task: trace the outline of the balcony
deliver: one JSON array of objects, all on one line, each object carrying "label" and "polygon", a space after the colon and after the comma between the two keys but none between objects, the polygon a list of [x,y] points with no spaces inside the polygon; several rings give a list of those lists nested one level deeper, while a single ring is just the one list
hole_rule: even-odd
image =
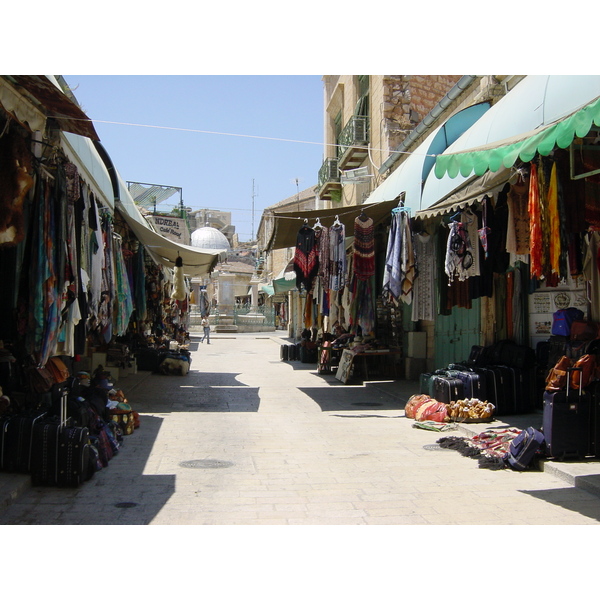
[{"label": "balcony", "polygon": [[353,116],[343,129],[339,137],[338,158],[338,168],[341,170],[347,170],[356,168],[360,166],[368,156],[369,130],[369,118],[366,116]]},{"label": "balcony", "polygon": [[338,158],[327,158],[319,170],[318,176],[317,195],[324,200],[338,200],[341,194],[340,173],[338,167]]}]

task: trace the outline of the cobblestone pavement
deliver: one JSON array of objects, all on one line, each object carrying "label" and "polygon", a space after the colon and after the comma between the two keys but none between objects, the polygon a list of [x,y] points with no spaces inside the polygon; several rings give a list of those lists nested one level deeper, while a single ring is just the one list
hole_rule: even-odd
[{"label": "cobblestone pavement", "polygon": [[343,385],[331,375],[318,376],[315,365],[280,361],[280,338],[256,335],[213,337],[209,346],[192,341],[192,371],[184,377],[139,373],[117,382],[134,408],[141,413],[141,427],[125,439],[123,447],[107,467],[78,489],[28,488],[0,513],[0,524],[305,525],[597,525],[600,519],[600,501],[597,496],[572,486],[550,473],[478,470],[476,462],[450,450],[435,449],[435,441],[445,434],[417,429],[403,415],[402,405],[416,389],[414,382],[371,382],[365,385]]}]

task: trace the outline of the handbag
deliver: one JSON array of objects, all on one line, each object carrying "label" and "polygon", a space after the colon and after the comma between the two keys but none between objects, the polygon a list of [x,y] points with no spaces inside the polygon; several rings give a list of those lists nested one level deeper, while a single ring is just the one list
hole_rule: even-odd
[{"label": "handbag", "polygon": [[562,356],[557,362],[554,367],[551,368],[545,380],[546,384],[545,390],[553,392],[558,391],[566,388],[567,370],[571,368],[573,362],[566,356]]},{"label": "handbag", "polygon": [[47,363],[46,367],[50,372],[54,378],[56,383],[61,383],[65,381],[70,377],[70,373],[68,369],[64,363],[59,357],[55,356],[50,358]]},{"label": "handbag", "polygon": [[573,371],[570,382],[570,387],[576,390],[586,388],[592,380],[596,378],[596,368],[597,368],[595,355],[589,354],[585,354],[575,362],[572,367]]}]

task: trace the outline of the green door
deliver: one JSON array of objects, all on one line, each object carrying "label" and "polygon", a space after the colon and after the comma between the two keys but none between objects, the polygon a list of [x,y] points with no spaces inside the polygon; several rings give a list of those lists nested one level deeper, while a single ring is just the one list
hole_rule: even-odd
[{"label": "green door", "polygon": [[472,300],[472,309],[453,307],[451,315],[446,316],[438,315],[435,322],[435,331],[434,336],[435,346],[434,369],[445,368],[450,363],[466,361],[473,345],[479,345],[481,337],[480,324],[480,299]]}]

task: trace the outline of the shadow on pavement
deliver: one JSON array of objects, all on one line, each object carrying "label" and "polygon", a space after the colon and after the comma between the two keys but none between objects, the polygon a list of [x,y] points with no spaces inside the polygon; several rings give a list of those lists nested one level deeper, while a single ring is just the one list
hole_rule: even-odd
[{"label": "shadow on pavement", "polygon": [[591,495],[588,498],[582,499],[581,489],[585,489],[585,479],[592,478],[597,482],[600,476],[595,475],[589,476],[581,476],[577,478],[577,488],[571,487],[557,489],[539,490],[520,490],[525,494],[575,512],[594,520],[600,521],[600,504],[597,496]]},{"label": "shadow on pavement", "polygon": [[349,386],[341,384],[327,388],[298,388],[319,405],[322,411],[337,411],[342,410],[346,411],[373,410],[400,410],[404,408],[405,401],[394,397],[389,394],[377,389],[376,385],[362,386]]},{"label": "shadow on pavement", "polygon": [[175,475],[156,475],[144,473],[153,443],[158,435],[163,419],[159,417],[142,415],[140,419],[140,427],[131,435],[125,436],[120,450],[109,462],[107,467],[95,473],[93,477],[78,488],[63,488],[40,486],[30,487],[22,502],[17,502],[0,513],[0,524],[25,525],[107,525],[130,524],[143,525],[151,522],[175,492]]},{"label": "shadow on pavement", "polygon": [[204,412],[258,412],[260,401],[258,387],[249,387],[236,380],[237,373],[216,373],[196,371],[191,371],[185,377],[154,374],[149,374],[145,380],[125,395],[134,409],[141,413]]}]

